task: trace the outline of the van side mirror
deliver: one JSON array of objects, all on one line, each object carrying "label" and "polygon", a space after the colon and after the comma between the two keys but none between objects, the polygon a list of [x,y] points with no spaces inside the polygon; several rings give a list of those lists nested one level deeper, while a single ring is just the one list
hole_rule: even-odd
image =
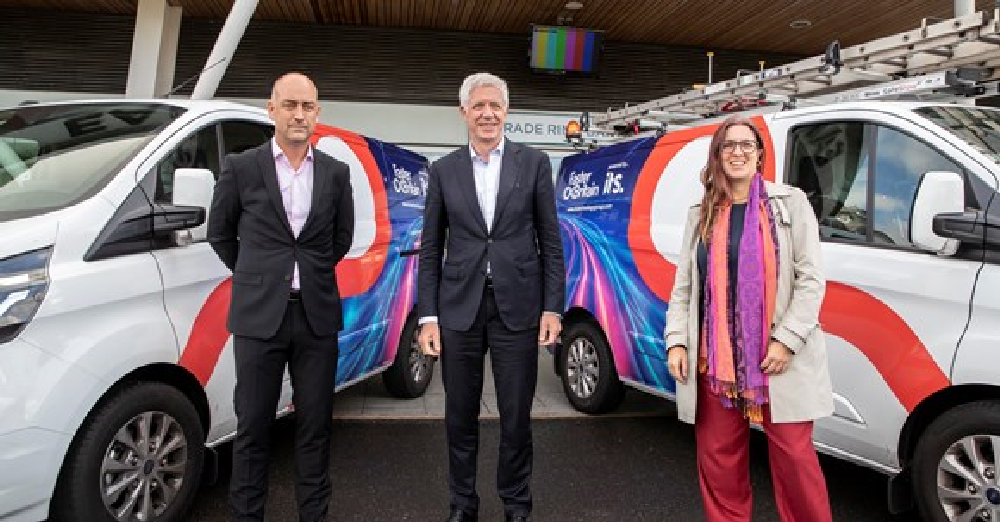
[{"label": "van side mirror", "polygon": [[964,212],[964,182],[961,175],[955,172],[933,171],[924,174],[917,188],[910,228],[910,241],[918,247],[942,255],[953,255],[958,251],[959,240],[937,234],[934,229],[935,217],[941,214]]},{"label": "van side mirror", "polygon": [[[202,208],[207,213],[211,205],[215,183],[215,177],[211,170],[201,168],[179,168],[174,171],[173,202],[174,206]],[[173,232],[174,244],[181,246],[196,242],[205,241],[207,234],[207,221],[203,220],[199,225],[190,228]]]}]

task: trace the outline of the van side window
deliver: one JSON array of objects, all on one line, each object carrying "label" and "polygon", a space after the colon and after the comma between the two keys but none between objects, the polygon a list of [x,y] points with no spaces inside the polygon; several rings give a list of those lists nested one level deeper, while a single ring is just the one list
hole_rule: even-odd
[{"label": "van side window", "polygon": [[864,242],[868,240],[867,221],[868,205],[867,201],[869,138],[866,124],[859,122],[833,122],[795,128],[790,143],[791,161],[789,168],[789,183],[799,187],[806,193],[819,222],[821,237],[843,241]]},{"label": "van side window", "polygon": [[874,197],[872,217],[873,231],[872,240],[876,243],[908,247],[914,247],[910,240],[910,226],[913,205],[918,185],[923,174],[932,171],[947,171],[962,174],[963,170],[953,162],[922,142],[895,129],[879,126],[877,130],[877,138],[875,142]]},{"label": "van side window", "polygon": [[928,145],[905,133],[890,127],[859,122],[826,122],[821,124],[799,127],[792,131],[788,182],[799,187],[806,193],[817,217],[822,238],[835,241],[858,242],[907,248],[915,248],[910,239],[912,210],[918,184],[924,173],[934,171],[965,172],[958,165]]},{"label": "van side window", "polygon": [[273,135],[273,127],[256,123],[240,121],[230,121],[222,123],[223,148],[226,155],[234,153],[239,153],[249,149],[254,148],[270,140]]},{"label": "van side window", "polygon": [[217,179],[220,173],[219,151],[216,125],[209,125],[190,135],[186,138],[156,166],[157,180],[155,201],[159,203],[172,203],[174,171],[179,168],[205,168],[211,170]]}]

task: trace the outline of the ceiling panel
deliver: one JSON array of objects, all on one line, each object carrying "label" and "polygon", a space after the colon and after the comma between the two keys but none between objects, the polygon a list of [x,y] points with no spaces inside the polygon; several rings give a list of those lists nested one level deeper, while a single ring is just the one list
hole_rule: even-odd
[{"label": "ceiling panel", "polygon": [[[566,0],[259,0],[255,19],[328,24],[416,28],[529,35],[531,24],[556,24],[561,21],[569,25],[605,30],[607,39],[614,41],[696,46],[714,49],[742,49],[804,54],[819,54],[831,40],[838,39],[847,46],[917,27],[924,17],[948,18],[953,12],[954,0],[841,0],[835,3],[818,0],[743,0],[739,2],[696,0],[582,0],[583,7],[575,12],[565,9]],[[135,14],[138,0],[0,0],[0,7]],[[185,17],[222,19],[227,15],[234,0],[170,0],[173,5],[182,6]],[[808,20],[812,26],[801,30],[790,29],[789,24],[796,20]],[[975,0],[978,9],[993,9],[994,0]]]}]

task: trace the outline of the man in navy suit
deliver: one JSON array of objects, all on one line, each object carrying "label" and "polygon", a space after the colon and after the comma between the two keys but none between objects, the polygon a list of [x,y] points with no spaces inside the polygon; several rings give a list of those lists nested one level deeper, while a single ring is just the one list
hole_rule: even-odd
[{"label": "man in navy suit", "polygon": [[461,113],[468,127],[469,143],[435,162],[430,169],[418,273],[419,342],[425,354],[441,357],[446,400],[446,418],[449,458],[450,522],[477,521],[479,500],[476,488],[478,428],[485,353],[490,352],[502,429],[497,484],[508,522],[527,522],[532,506],[530,486],[532,459],[530,412],[537,379],[538,346],[554,343],[560,332],[565,296],[565,273],[560,228],[557,218],[551,165],[545,153],[505,139],[503,132],[509,101],[506,83],[492,74],[480,73],[467,77],[460,88]]}]

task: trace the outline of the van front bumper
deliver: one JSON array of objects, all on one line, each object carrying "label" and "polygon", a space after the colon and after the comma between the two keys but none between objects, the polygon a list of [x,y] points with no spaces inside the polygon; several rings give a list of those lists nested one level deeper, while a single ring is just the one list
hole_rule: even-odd
[{"label": "van front bumper", "polygon": [[[69,415],[76,403],[65,400],[68,394],[80,394],[79,386],[93,386],[93,379],[88,375],[75,372],[68,364],[18,337],[0,345],[0,522],[38,522],[47,518],[51,499],[62,461],[72,440],[73,430],[68,425],[77,415]],[[66,379],[67,374],[77,377]]]},{"label": "van front bumper", "polygon": [[55,450],[55,448],[66,448],[70,442],[69,436],[42,429],[28,429],[0,435],[0,520],[7,522],[37,522],[47,519],[49,510],[49,502],[52,496],[58,471],[65,449]]}]

